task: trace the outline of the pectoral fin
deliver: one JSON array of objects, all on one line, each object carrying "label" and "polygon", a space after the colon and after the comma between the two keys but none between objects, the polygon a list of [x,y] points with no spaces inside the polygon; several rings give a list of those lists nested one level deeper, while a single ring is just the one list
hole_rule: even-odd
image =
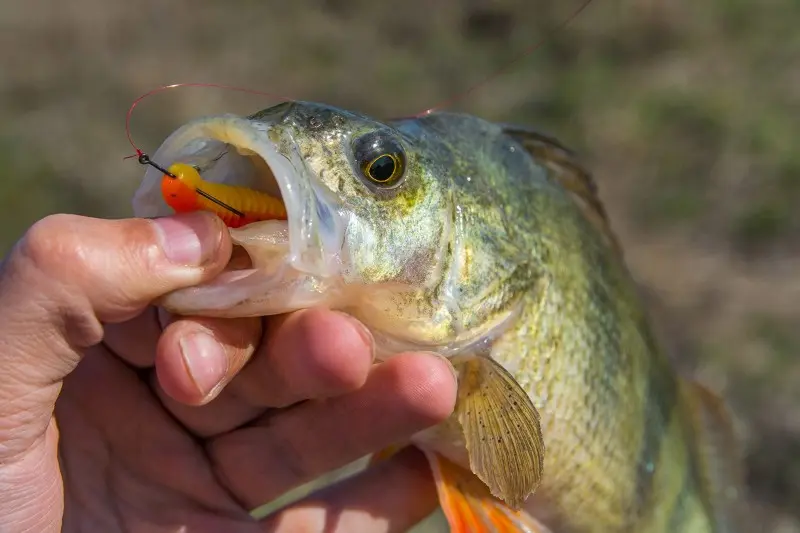
[{"label": "pectoral fin", "polygon": [[458,397],[454,413],[463,431],[471,470],[488,488],[491,494],[500,499],[513,509],[519,509],[527,497],[535,491],[542,479],[545,448],[538,412],[529,397],[512,376],[498,363],[489,357],[479,356],[458,356],[451,360],[459,375]]},{"label": "pectoral fin", "polygon": [[525,512],[512,510],[505,504],[490,494],[485,484],[472,473],[456,465],[445,458],[431,451],[423,450],[430,464],[436,484],[440,504],[450,527],[451,533],[550,533],[549,530]]}]

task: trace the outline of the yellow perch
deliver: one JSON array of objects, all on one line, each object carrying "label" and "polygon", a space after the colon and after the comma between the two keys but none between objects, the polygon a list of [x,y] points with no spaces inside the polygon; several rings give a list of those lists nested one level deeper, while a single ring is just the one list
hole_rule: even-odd
[{"label": "yellow perch", "polygon": [[[655,338],[588,172],[555,140],[525,128],[494,123],[464,114],[440,113],[386,122],[322,104],[290,101],[244,118],[226,115],[193,121],[175,132],[153,157],[165,166],[179,160],[202,170],[205,178],[281,196],[288,220],[256,222],[229,231],[252,261],[245,271],[226,272],[213,282],[170,294],[161,304],[174,313],[225,317],[262,316],[318,305],[340,309],[357,317],[373,331],[382,360],[402,350],[432,350],[449,357],[460,378],[457,405],[449,421],[414,436],[410,443],[425,451],[436,480],[440,502],[453,532],[652,533],[749,533],[736,441],[722,401],[703,387],[677,375]],[[150,169],[133,203],[139,217],[170,213],[160,194],[160,173]]]}]

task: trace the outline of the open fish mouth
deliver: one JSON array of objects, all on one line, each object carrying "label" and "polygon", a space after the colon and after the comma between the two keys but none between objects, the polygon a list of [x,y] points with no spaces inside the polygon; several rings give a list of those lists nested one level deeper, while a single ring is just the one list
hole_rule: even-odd
[{"label": "open fish mouth", "polygon": [[[165,296],[159,303],[172,313],[227,317],[259,316],[286,312],[323,303],[333,297],[341,268],[344,219],[329,191],[323,188],[304,162],[288,128],[275,126],[290,104],[275,106],[272,115],[261,113],[258,120],[230,115],[201,118],[188,123],[171,134],[151,158],[163,168],[177,162],[196,166],[205,181],[243,186],[266,193],[281,200],[286,208],[287,220],[271,220],[251,223],[240,228],[230,229],[234,250],[226,270],[210,282],[176,291]],[[133,199],[134,215],[140,217],[156,217],[174,214],[161,195],[162,172],[148,166],[142,184]]]}]

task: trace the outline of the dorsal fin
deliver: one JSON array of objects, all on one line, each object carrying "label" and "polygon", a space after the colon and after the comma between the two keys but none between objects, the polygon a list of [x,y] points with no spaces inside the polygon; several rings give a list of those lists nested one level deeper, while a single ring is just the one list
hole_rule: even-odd
[{"label": "dorsal fin", "polygon": [[587,219],[597,228],[604,239],[617,253],[622,254],[621,248],[612,230],[604,207],[599,198],[596,184],[592,175],[578,160],[576,154],[554,138],[531,128],[514,124],[499,124],[504,132],[515,139],[537,162],[548,169],[550,178],[568,191],[580,208]]}]

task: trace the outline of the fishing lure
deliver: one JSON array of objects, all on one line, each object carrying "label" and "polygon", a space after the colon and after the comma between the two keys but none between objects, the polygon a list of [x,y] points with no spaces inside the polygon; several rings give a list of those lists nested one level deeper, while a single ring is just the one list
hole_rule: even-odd
[{"label": "fishing lure", "polygon": [[185,213],[201,210],[209,211],[217,215],[229,228],[237,228],[257,221],[274,220],[287,220],[287,212],[281,200],[263,192],[245,187],[205,181],[195,167],[182,163],[175,163],[167,169],[160,167],[143,154],[139,159],[140,163],[155,167],[162,172],[161,191],[164,201],[177,213]]}]

